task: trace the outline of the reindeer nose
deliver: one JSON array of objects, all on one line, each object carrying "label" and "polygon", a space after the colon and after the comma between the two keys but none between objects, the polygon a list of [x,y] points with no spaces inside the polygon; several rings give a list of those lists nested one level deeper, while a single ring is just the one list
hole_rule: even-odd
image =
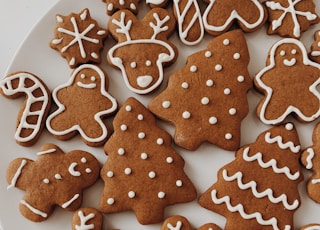
[{"label": "reindeer nose", "polygon": [[141,88],[145,88],[148,87],[153,80],[153,77],[149,75],[143,75],[145,76],[140,76],[137,78],[137,82],[138,86],[143,87]]}]

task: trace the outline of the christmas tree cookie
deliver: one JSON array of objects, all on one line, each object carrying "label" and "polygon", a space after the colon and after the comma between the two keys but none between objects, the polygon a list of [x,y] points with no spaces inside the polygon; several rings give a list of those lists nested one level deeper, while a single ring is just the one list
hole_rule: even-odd
[{"label": "christmas tree cookie", "polygon": [[259,135],[256,141],[239,149],[236,153],[235,160],[221,168],[218,172],[218,181],[214,184],[200,197],[199,201],[200,205],[206,208],[222,215],[227,219],[225,229],[284,229],[286,230],[293,229],[293,218],[294,212],[300,207],[300,197],[297,186],[303,180],[303,176],[299,162],[300,150],[299,139],[295,127],[290,123],[272,128]]},{"label": "christmas tree cookie", "polygon": [[177,145],[190,150],[194,150],[199,147],[202,142],[207,141],[228,150],[236,150],[240,144],[240,130],[241,122],[248,113],[247,93],[252,85],[250,77],[247,68],[249,61],[249,56],[246,41],[241,30],[236,30],[224,34],[212,40],[209,44],[207,49],[189,56],[186,66],[172,75],[169,79],[168,87],[149,103],[149,110],[162,119],[173,123],[176,129],[174,137],[174,140]]},{"label": "christmas tree cookie", "polygon": [[101,176],[105,184],[100,203],[100,210],[105,213],[112,213],[133,210],[137,216],[137,220],[142,224],[154,224],[162,221],[164,217],[164,208],[169,205],[195,200],[197,194],[195,188],[183,170],[184,166],[184,160],[171,146],[171,136],[163,130],[157,127],[155,117],[139,102],[133,98],[129,98],[124,104],[116,116],[113,123],[115,131],[103,148],[108,156],[108,158],[101,172]]},{"label": "christmas tree cookie", "polygon": [[314,129],[312,138],[313,142],[313,145],[307,148],[303,152],[301,157],[301,161],[305,168],[309,170],[312,170],[313,174],[307,183],[307,192],[310,198],[316,202],[320,203],[320,192],[319,194],[320,188],[320,155],[319,157],[320,151],[320,124],[317,124],[315,128]]}]

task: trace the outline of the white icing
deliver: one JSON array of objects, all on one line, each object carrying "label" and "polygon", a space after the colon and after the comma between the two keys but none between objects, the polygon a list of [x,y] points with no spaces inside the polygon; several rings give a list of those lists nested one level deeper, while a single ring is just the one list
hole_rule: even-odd
[{"label": "white icing", "polygon": [[166,160],[167,163],[169,164],[173,163],[173,158],[171,157],[167,157]]},{"label": "white icing", "polygon": [[118,151],[119,156],[120,155],[124,155],[125,154],[125,150],[123,148],[119,148]]},{"label": "white icing", "polygon": [[61,180],[62,180],[62,176],[61,175],[57,173],[57,175],[56,173],[54,177],[56,178],[54,179]]},{"label": "white icing", "polygon": [[71,163],[68,169],[69,173],[73,176],[77,177],[81,176],[81,173],[75,169],[78,165],[76,162],[72,162],[74,163]]},{"label": "white icing", "polygon": [[209,58],[210,57],[212,56],[212,52],[210,51],[206,51],[205,53],[205,57]]},{"label": "white icing", "polygon": [[151,64],[152,64],[150,60],[147,60],[145,64],[147,66],[151,66]]},{"label": "white icing", "polygon": [[183,82],[181,85],[182,88],[187,89],[188,89],[189,85],[187,82]]},{"label": "white icing", "polygon": [[26,160],[22,160],[21,163],[12,179],[11,178],[11,182],[10,184],[7,188],[7,189],[11,189],[9,188],[15,187],[16,183],[20,176],[22,172],[23,167],[27,164],[27,161]]},{"label": "white icing", "polygon": [[170,101],[163,101],[162,106],[162,107],[166,109],[170,107],[171,103]]},{"label": "white icing", "polygon": [[192,72],[196,72],[197,70],[197,66],[193,65],[190,67],[190,71]]},{"label": "white icing", "polygon": [[131,168],[125,168],[124,172],[126,175],[130,175],[132,172]]},{"label": "white icing", "polygon": [[107,7],[108,12],[109,11],[111,11],[115,8],[114,7],[112,3],[109,3]]},{"label": "white icing", "polygon": [[89,214],[85,216],[82,210],[79,210],[77,214],[80,220],[80,225],[75,225],[75,230],[92,230],[96,227],[95,226],[94,224],[87,224],[88,221],[93,219],[95,216],[95,214],[93,213],[89,213]]},{"label": "white icing", "polygon": [[277,161],[274,159],[269,160],[268,162],[264,162],[262,158],[262,154],[259,152],[252,156],[249,156],[248,154],[250,150],[250,147],[248,147],[244,149],[243,154],[243,159],[248,162],[257,161],[261,168],[267,168],[271,167],[273,169],[274,173],[281,174],[285,174],[289,180],[295,180],[299,179],[300,175],[300,172],[298,171],[294,173],[291,173],[289,168],[287,166],[280,168],[277,165]]},{"label": "white icing", "polygon": [[265,135],[265,141],[270,144],[275,143],[277,143],[279,148],[283,149],[287,149],[289,148],[291,152],[296,153],[298,153],[300,150],[300,145],[295,146],[293,142],[291,141],[289,141],[285,143],[283,143],[283,140],[281,136],[276,136],[272,138],[270,132],[267,132]]},{"label": "white icing", "polygon": [[182,226],[182,222],[181,221],[177,221],[176,226],[174,226],[170,223],[167,224],[167,228],[170,230],[180,230]]},{"label": "white icing", "polygon": [[320,51],[312,51],[311,54],[311,56],[318,57],[316,56],[320,56]]},{"label": "white icing", "polygon": [[57,45],[61,43],[63,39],[64,38],[59,38],[61,39],[54,39],[50,42],[53,44]]},{"label": "white icing", "polygon": [[146,160],[148,158],[148,154],[146,153],[141,153],[140,157],[142,158],[140,159]]},{"label": "white icing", "polygon": [[181,180],[177,180],[176,182],[176,186],[179,187],[180,187],[184,184],[183,183]]},{"label": "white icing", "polygon": [[[181,13],[179,5],[180,1],[181,0],[174,0],[173,2],[175,11],[177,16],[178,26],[178,28],[180,39],[184,44],[189,45],[194,45],[200,43],[204,35],[204,29],[202,20],[201,15],[201,13],[197,0],[188,0],[186,5],[185,5],[183,10]],[[199,25],[200,32],[198,35],[197,39],[193,41],[188,41],[187,38],[189,33],[192,28],[196,23]],[[187,21],[185,19],[186,15],[187,15],[192,7],[194,11],[194,15],[193,15],[191,20]],[[183,30],[183,26],[184,27],[187,22],[189,24]]]},{"label": "white icing", "polygon": [[47,218],[48,214],[47,216],[47,213],[41,211],[35,208],[24,200],[21,200],[20,203],[27,207],[29,210],[35,214],[40,216],[44,218]]},{"label": "white icing", "polygon": [[132,4],[131,2],[130,7],[132,10],[136,10],[136,6],[133,2]]},{"label": "white icing", "polygon": [[240,76],[242,75],[238,76],[237,81],[241,83],[244,82],[244,76]]},{"label": "white icing", "polygon": [[236,60],[240,59],[240,54],[239,53],[235,53],[233,56],[234,59]]},{"label": "white icing", "polygon": [[304,230],[320,230],[320,225],[315,225],[308,227],[304,228]]},{"label": "white icing", "polygon": [[296,63],[296,59],[294,58],[290,59],[292,60],[285,59],[283,60],[283,64],[286,66],[290,67],[295,65]]},{"label": "white icing", "polygon": [[109,205],[113,205],[115,202],[114,198],[108,198],[107,201],[108,206]]},{"label": "white icing", "polygon": [[231,133],[226,133],[225,136],[226,141],[227,140],[231,140],[233,136],[232,135]]},{"label": "white icing", "polygon": [[210,101],[208,97],[203,97],[201,100],[201,104],[205,105],[209,104]]},{"label": "white icing", "polygon": [[75,194],[72,198],[60,206],[63,208],[66,208],[70,206],[73,202],[79,198],[81,196],[79,194]]},{"label": "white icing", "polygon": [[99,55],[95,52],[91,52],[90,55],[92,58],[97,59],[99,58]]},{"label": "white icing", "polygon": [[292,123],[287,123],[285,126],[285,128],[289,131],[293,130],[294,127]]},{"label": "white icing", "polygon": [[86,20],[88,12],[88,10],[84,10],[82,14],[80,14],[81,21],[82,20]]},{"label": "white icing", "polygon": [[94,83],[92,83],[86,84],[79,81],[76,83],[79,87],[87,89],[92,89],[96,88],[96,84]]},{"label": "white icing", "polygon": [[89,174],[90,173],[93,171],[89,168],[87,168],[86,167],[85,172]]},{"label": "white icing", "polygon": [[142,114],[138,114],[137,119],[141,121],[144,119],[143,115]]},{"label": "white icing", "polygon": [[313,165],[312,160],[315,154],[313,148],[309,148],[305,151],[307,151],[308,155],[306,158],[306,164],[307,162],[306,166],[306,169],[312,169]]},{"label": "white icing", "polygon": [[82,157],[81,160],[82,163],[87,163],[87,161],[85,157]]},{"label": "white icing", "polygon": [[140,139],[144,139],[146,135],[144,132],[140,132],[139,134],[138,132],[138,138]]},{"label": "white icing", "polygon": [[132,199],[133,198],[134,198],[136,194],[135,193],[134,191],[129,191],[128,193],[128,197]]},{"label": "white icing", "polygon": [[[23,92],[26,96],[26,102],[24,110],[20,118],[20,120],[14,136],[17,141],[22,143],[26,143],[33,140],[38,134],[41,130],[43,119],[44,121],[46,111],[49,104],[49,96],[45,87],[40,81],[40,80],[31,74],[22,72],[19,72],[3,79],[0,82],[0,87],[5,95],[9,96],[18,94]],[[35,124],[30,124],[27,120],[30,115],[34,115],[38,117]],[[36,111],[31,111],[31,108],[34,103],[38,103],[42,104],[40,109]],[[25,129],[29,129],[29,131],[33,131],[27,136],[23,137],[21,133]],[[34,92],[40,89],[42,95],[38,97],[34,96]],[[25,84],[26,81],[32,81],[33,85],[30,87],[26,87]],[[19,85],[14,88],[12,86],[12,81],[19,81]]]},{"label": "white icing", "polygon": [[59,15],[56,16],[56,21],[60,23],[62,23],[64,21],[62,17]]},{"label": "white icing", "polygon": [[163,4],[165,0],[146,0],[147,5],[148,4],[161,5]]},{"label": "white icing", "polygon": [[158,198],[161,199],[165,198],[165,194],[166,195],[164,192],[160,191],[158,194]]},{"label": "white icing", "polygon": [[242,172],[238,171],[238,172],[231,176],[228,176],[227,170],[225,168],[222,173],[224,180],[230,182],[236,180],[237,180],[238,186],[241,190],[251,189],[253,195],[257,198],[259,198],[268,197],[269,201],[275,204],[280,203],[284,206],[285,209],[289,210],[293,210],[297,209],[299,205],[299,201],[297,199],[291,204],[289,204],[287,199],[288,199],[286,194],[281,194],[280,196],[276,197],[272,194],[274,193],[272,189],[268,188],[260,193],[257,189],[257,184],[255,181],[251,181],[247,183],[244,184],[242,181],[243,176]]},{"label": "white icing", "polygon": [[[307,52],[304,46],[301,42],[296,39],[286,38],[279,41],[273,45],[269,53],[270,60],[270,64],[264,68],[256,75],[255,79],[257,83],[262,89],[266,91],[266,97],[262,104],[260,113],[259,117],[263,123],[268,124],[272,124],[272,125],[281,123],[289,114],[293,113],[297,114],[298,117],[307,122],[313,121],[320,116],[320,105],[318,111],[310,116],[304,115],[300,109],[292,105],[289,105],[285,112],[282,115],[275,119],[268,119],[265,117],[266,109],[271,99],[273,93],[273,89],[269,86],[265,85],[261,78],[267,72],[275,67],[275,53],[278,47],[283,44],[291,44],[291,43],[296,45],[300,48],[302,55],[304,65],[309,66],[316,67],[314,68],[320,69],[320,65],[309,60]],[[320,95],[316,88],[317,85],[320,84],[320,78],[309,87],[309,91],[320,100]]]},{"label": "white icing", "polygon": [[182,114],[183,119],[189,119],[191,117],[191,113],[187,111],[184,111]]},{"label": "white icing", "polygon": [[107,173],[107,177],[112,178],[114,175],[115,174],[111,171],[108,171]]},{"label": "white icing", "polygon": [[230,88],[225,88],[224,91],[225,96],[226,95],[230,95],[231,91]]},{"label": "white icing", "polygon": [[127,129],[127,125],[123,124],[120,126],[120,128],[122,131],[126,131]]},{"label": "white icing", "polygon": [[209,118],[209,123],[212,124],[212,125],[217,123],[217,118],[213,116]]},{"label": "white icing", "polygon": [[224,45],[227,46],[230,44],[230,40],[228,39],[224,39],[223,42]]},{"label": "white icing", "polygon": [[314,184],[320,183],[320,179],[312,179],[311,183]]},{"label": "white icing", "polygon": [[165,142],[164,141],[162,138],[158,138],[157,140],[157,144],[160,145],[161,145]]},{"label": "white icing", "polygon": [[231,115],[235,115],[237,111],[236,110],[235,108],[230,108],[229,111],[230,116]]},{"label": "white icing", "polygon": [[154,171],[150,171],[148,175],[150,177],[148,178],[154,179],[156,177],[156,173]]},{"label": "white icing", "polygon": [[143,76],[138,76],[137,79],[137,85],[143,88],[145,88],[149,86],[152,82],[153,81],[153,77],[150,75],[145,75]]},{"label": "white icing", "polygon": [[211,87],[212,87],[214,83],[213,80],[210,79],[206,81],[206,86]]},{"label": "white icing", "polygon": [[46,179],[43,179],[43,181],[45,184],[49,184],[50,182],[48,178],[44,178]]},{"label": "white icing", "polygon": [[236,10],[231,11],[230,15],[227,19],[224,24],[220,26],[211,24],[208,23],[208,18],[211,10],[214,6],[216,0],[210,0],[210,2],[205,11],[203,15],[203,20],[204,28],[209,31],[213,31],[220,32],[225,31],[230,24],[236,19],[237,20],[243,24],[246,28],[251,29],[257,28],[264,20],[265,14],[264,9],[259,0],[251,0],[251,1],[257,8],[259,15],[259,17],[255,22],[251,23],[247,22],[244,18],[241,17]]},{"label": "white icing", "polygon": [[219,72],[220,71],[222,70],[222,65],[218,64],[216,65],[215,66],[215,70]]},{"label": "white icing", "polygon": [[125,108],[126,111],[129,112],[133,109],[132,108],[130,105],[127,105]]}]

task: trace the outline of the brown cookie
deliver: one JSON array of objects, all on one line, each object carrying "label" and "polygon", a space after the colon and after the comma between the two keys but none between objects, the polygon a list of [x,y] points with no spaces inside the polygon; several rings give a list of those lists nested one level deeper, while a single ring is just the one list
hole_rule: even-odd
[{"label": "brown cookie", "polygon": [[138,7],[140,0],[101,0],[106,3],[106,13],[111,16],[113,14],[117,11],[120,10],[130,10],[132,13],[137,14],[138,12]]},{"label": "brown cookie", "polygon": [[101,212],[100,213],[97,209],[91,208],[79,208],[74,214],[72,220],[72,230],[102,230],[103,224],[103,216]]},{"label": "brown cookie", "polygon": [[103,118],[111,115],[117,110],[117,101],[107,92],[108,86],[108,76],[98,66],[89,64],[83,64],[73,71],[71,77],[68,82],[54,89],[52,93],[53,100],[59,108],[49,116],[46,123],[48,131],[61,140],[67,140],[78,134],[80,134],[85,143],[90,146],[98,146],[104,144],[107,139],[110,135]]},{"label": "brown cookie", "polygon": [[[175,215],[176,216],[172,216],[166,219],[162,225],[161,229],[159,230],[191,230],[193,229],[191,225],[188,220],[184,217],[183,216]],[[208,223],[195,230],[221,230],[221,228],[216,225],[212,223]]]},{"label": "brown cookie", "polygon": [[172,43],[168,41],[168,37],[173,33],[176,23],[174,16],[170,14],[167,10],[160,8],[156,8],[149,11],[142,20],[138,20],[136,16],[131,12],[127,10],[121,10],[111,16],[108,25],[111,35],[119,42],[109,50],[107,58],[110,65],[121,70],[126,86],[132,91],[139,94],[146,94],[150,93],[158,88],[162,82],[164,77],[163,68],[175,62],[178,55],[178,50]]},{"label": "brown cookie", "polygon": [[51,100],[50,91],[44,82],[38,77],[31,73],[25,72],[17,72],[10,74],[0,81],[0,93],[4,96],[10,99],[14,99],[19,97],[24,94],[25,100],[18,114],[16,126],[16,130],[15,137],[17,143],[23,146],[30,146],[36,143],[40,136],[45,125],[45,121],[47,117],[51,104]]},{"label": "brown cookie", "polygon": [[316,119],[320,114],[320,95],[316,88],[320,83],[320,65],[309,60],[305,47],[300,41],[290,38],[285,38],[275,43],[270,50],[267,62],[267,66],[260,71],[254,78],[254,83],[257,89],[264,94],[264,98],[260,102],[257,109],[257,115],[263,123],[275,125],[284,121],[289,115],[293,114],[299,121],[306,122],[310,122]]},{"label": "brown cookie", "polygon": [[311,47],[311,51],[309,55],[310,59],[320,64],[320,30],[317,30],[314,34],[314,42],[313,42]]},{"label": "brown cookie", "polygon": [[311,224],[304,226],[299,229],[301,230],[320,230],[320,224]]},{"label": "brown cookie", "polygon": [[103,41],[107,36],[109,32],[105,29],[101,28],[95,20],[91,18],[90,13],[88,8],[82,10],[79,14],[73,13],[67,16],[56,15],[56,27],[54,33],[54,37],[50,43],[50,47],[60,52],[61,56],[66,59],[70,67],[73,68],[85,63],[100,63],[101,59],[100,52],[103,47]]},{"label": "brown cookie", "polygon": [[278,34],[283,37],[300,38],[302,32],[307,30],[311,25],[319,22],[319,18],[315,11],[315,5],[312,0],[267,0],[265,4],[269,13],[268,20],[270,24],[268,31],[268,34]]},{"label": "brown cookie", "polygon": [[207,141],[227,150],[236,150],[240,144],[240,132],[241,122],[248,113],[247,91],[253,86],[247,68],[249,61],[249,55],[245,38],[241,30],[234,30],[213,39],[209,44],[207,49],[196,53],[189,56],[186,66],[172,75],[169,79],[168,87],[151,101],[148,108],[156,115],[162,119],[173,123],[176,128],[174,136],[174,140],[177,145],[190,150],[194,150],[199,147],[202,142]]},{"label": "brown cookie", "polygon": [[129,98],[123,105],[117,114],[113,123],[115,131],[105,145],[104,148],[108,158],[101,171],[101,176],[105,184],[100,203],[100,210],[105,213],[113,213],[131,210],[135,212],[138,221],[142,224],[153,224],[163,221],[165,207],[173,204],[189,202],[195,199],[197,194],[194,186],[183,170],[185,164],[183,158],[171,147],[171,136],[156,125],[156,119],[140,102],[133,98]]},{"label": "brown cookie", "polygon": [[287,122],[287,124],[272,128],[260,134],[255,142],[240,148],[236,153],[235,160],[221,168],[218,172],[218,177],[217,182],[210,187],[199,199],[200,205],[210,210],[222,215],[227,218],[225,229],[293,229],[293,219],[294,213],[299,207],[301,202],[298,188],[298,184],[303,180],[303,176],[299,161],[300,153],[300,148],[298,135],[293,124]]},{"label": "brown cookie", "polygon": [[37,154],[38,158],[34,161],[26,158],[17,158],[8,165],[6,178],[9,185],[8,188],[16,187],[26,192],[20,203],[20,211],[24,217],[35,222],[40,222],[46,220],[53,213],[55,205],[67,210],[74,211],[79,208],[82,202],[82,194],[83,190],[95,183],[99,176],[100,168],[98,160],[94,156],[87,152],[79,150],[72,151],[65,154],[58,146],[51,144],[45,144]]},{"label": "brown cookie", "polygon": [[209,4],[205,10],[203,16],[203,21],[205,30],[210,34],[215,35],[219,35],[229,30],[232,25],[236,22],[241,29],[245,32],[252,32],[260,28],[264,24],[267,19],[267,13],[265,7],[261,4],[259,0],[239,0],[235,1],[231,0],[204,0]]}]

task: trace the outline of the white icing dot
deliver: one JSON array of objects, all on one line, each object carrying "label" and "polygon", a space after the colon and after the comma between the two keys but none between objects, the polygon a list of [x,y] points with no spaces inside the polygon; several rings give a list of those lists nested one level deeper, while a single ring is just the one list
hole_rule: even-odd
[{"label": "white icing dot", "polygon": [[242,82],[244,81],[244,76],[240,75],[239,75],[237,79],[237,81],[241,83]]},{"label": "white icing dot", "polygon": [[212,52],[210,51],[206,51],[205,53],[205,57],[209,58],[210,57],[212,56]]},{"label": "white icing dot", "polygon": [[91,76],[90,80],[91,78],[91,81],[95,81],[96,79],[96,77],[95,76]]},{"label": "white icing dot", "polygon": [[118,151],[119,156],[120,155],[124,155],[125,151],[123,148],[119,148]]},{"label": "white icing dot", "polygon": [[42,181],[46,184],[50,184],[48,183],[50,182],[48,178],[46,178]]},{"label": "white icing dot", "polygon": [[229,140],[232,139],[232,134],[228,133],[225,134],[225,139]]},{"label": "white icing dot", "polygon": [[239,53],[235,53],[233,56],[234,59],[237,60],[240,58],[240,54]]},{"label": "white icing dot", "polygon": [[114,175],[115,174],[111,171],[108,171],[107,173],[107,177],[112,178]]},{"label": "white icing dot", "polygon": [[164,198],[166,194],[165,193],[161,191],[161,192],[158,193],[158,198],[163,199]]},{"label": "white icing dot", "polygon": [[206,105],[209,103],[209,98],[207,97],[203,97],[201,100],[201,104]]},{"label": "white icing dot", "polygon": [[165,142],[164,141],[162,138],[158,138],[157,140],[157,144],[160,145],[161,145]]},{"label": "white icing dot", "polygon": [[293,130],[293,124],[291,123],[287,123],[285,126],[285,127],[288,131]]},{"label": "white icing dot", "polygon": [[189,86],[190,85],[186,82],[183,82],[181,85],[182,88],[187,89]]},{"label": "white icing dot", "polygon": [[196,72],[197,71],[197,67],[194,65],[193,64],[190,68],[191,73],[192,72]]},{"label": "white icing dot", "polygon": [[229,39],[224,39],[223,42],[224,45],[229,45],[230,43]]},{"label": "white icing dot", "polygon": [[189,119],[191,117],[191,113],[187,111],[185,111],[182,113],[182,117],[185,119]]},{"label": "white icing dot", "polygon": [[132,10],[136,10],[136,6],[133,2],[132,4],[131,2],[130,7]]},{"label": "white icing dot", "polygon": [[112,11],[113,9],[113,4],[111,2],[110,5],[109,3],[107,7],[108,11]]},{"label": "white icing dot", "polygon": [[281,50],[280,53],[281,56],[284,56],[286,54],[284,50]]},{"label": "white icing dot", "polygon": [[146,160],[148,158],[148,154],[146,153],[141,153],[141,159]]},{"label": "white icing dot", "polygon": [[69,62],[69,66],[70,64],[71,66],[75,64],[75,58],[73,56]]},{"label": "white icing dot", "polygon": [[129,199],[130,198],[134,198],[135,196],[135,192],[133,191],[129,191],[128,194]]},{"label": "white icing dot", "polygon": [[120,127],[120,128],[122,131],[126,131],[127,130],[127,126],[124,124],[123,123]]},{"label": "white icing dot", "polygon": [[85,157],[84,157],[80,159],[82,160],[81,161],[82,163],[86,163],[87,161]]},{"label": "white icing dot", "polygon": [[57,17],[56,15],[56,20],[61,23],[62,22],[64,21],[62,17],[58,15]]},{"label": "white icing dot", "polygon": [[81,79],[85,79],[86,75],[85,77],[85,74],[81,74],[80,77]]},{"label": "white icing dot", "polygon": [[146,134],[144,132],[140,132],[139,134],[138,132],[138,138],[141,139],[145,138]]},{"label": "white icing dot", "polygon": [[92,53],[90,54],[92,58],[97,59],[99,58],[98,54],[94,52],[90,52]]},{"label": "white icing dot", "polygon": [[171,157],[167,157],[166,160],[167,163],[169,164],[173,163],[173,158]]},{"label": "white icing dot", "polygon": [[87,174],[88,172],[88,174],[92,172],[93,171],[89,168],[86,168],[85,170]]},{"label": "white icing dot", "polygon": [[136,68],[137,67],[137,63],[135,62],[131,62],[130,65],[131,68]]},{"label": "white icing dot", "polygon": [[294,48],[291,52],[291,54],[296,54],[297,52],[296,48],[295,50]]},{"label": "white icing dot", "polygon": [[147,66],[151,66],[151,61],[149,60],[147,60],[145,64]]},{"label": "white icing dot", "polygon": [[142,114],[139,114],[137,117],[138,120],[142,121],[144,117],[143,116]]},{"label": "white icing dot", "polygon": [[216,124],[217,122],[217,118],[213,116],[209,118],[209,123],[212,124]]},{"label": "white icing dot", "polygon": [[217,71],[221,71],[222,70],[222,66],[219,64],[218,63],[215,67],[216,72]]},{"label": "white icing dot", "polygon": [[125,168],[124,172],[126,175],[130,175],[132,172],[131,168]]},{"label": "white icing dot", "polygon": [[150,177],[148,178],[154,179],[156,177],[156,173],[154,171],[150,171],[148,175]]},{"label": "white icing dot", "polygon": [[176,182],[176,186],[179,187],[181,187],[183,183],[182,182],[181,180],[177,180]]},{"label": "white icing dot", "polygon": [[210,79],[206,81],[206,86],[210,87],[213,86],[213,80]]},{"label": "white icing dot", "polygon": [[108,198],[107,201],[108,206],[109,205],[113,205],[115,201],[114,198]]},{"label": "white icing dot", "polygon": [[229,111],[230,116],[231,115],[235,115],[236,113],[236,109],[234,108],[230,108]]},{"label": "white icing dot", "polygon": [[62,176],[59,174],[55,174],[54,178],[55,176],[55,179],[60,180],[62,179]]},{"label": "white icing dot", "polygon": [[170,107],[171,103],[170,101],[163,101],[162,106],[162,107],[166,109]]},{"label": "white icing dot", "polygon": [[125,108],[126,111],[130,112],[132,109],[133,108],[129,105],[128,104]]},{"label": "white icing dot", "polygon": [[229,88],[225,88],[224,90],[224,94],[227,95],[228,95],[232,92],[231,91]]}]

